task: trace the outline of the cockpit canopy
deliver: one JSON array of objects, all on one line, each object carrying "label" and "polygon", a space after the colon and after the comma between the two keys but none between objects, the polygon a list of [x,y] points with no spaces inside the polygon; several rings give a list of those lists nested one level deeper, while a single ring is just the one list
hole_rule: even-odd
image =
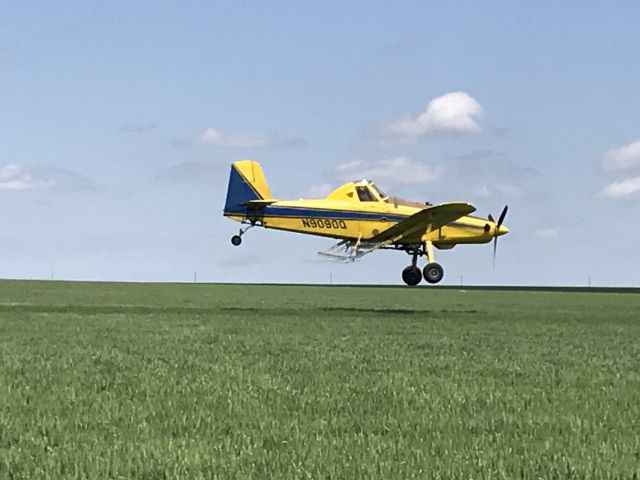
[{"label": "cockpit canopy", "polygon": [[387,202],[389,197],[374,183],[368,180],[364,180],[356,182],[350,182],[343,185],[331,193],[326,199],[339,200],[344,200],[364,202]]},{"label": "cockpit canopy", "polygon": [[384,201],[389,197],[375,184],[371,181],[367,180],[362,180],[362,181],[354,183],[357,195],[359,200],[363,202]]}]

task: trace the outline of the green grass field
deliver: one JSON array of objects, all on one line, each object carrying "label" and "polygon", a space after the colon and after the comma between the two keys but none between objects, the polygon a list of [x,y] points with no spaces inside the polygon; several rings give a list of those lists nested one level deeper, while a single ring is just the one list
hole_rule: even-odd
[{"label": "green grass field", "polygon": [[440,289],[81,283],[0,281],[0,479],[125,478],[147,479],[312,478],[572,479],[640,478],[640,294],[444,290]]}]

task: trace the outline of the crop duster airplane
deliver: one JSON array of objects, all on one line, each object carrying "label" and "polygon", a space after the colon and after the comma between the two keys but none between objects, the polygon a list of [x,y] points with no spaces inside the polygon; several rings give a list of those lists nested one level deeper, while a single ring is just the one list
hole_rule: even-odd
[{"label": "crop duster airplane", "polygon": [[[487,243],[494,239],[494,263],[498,237],[509,232],[503,222],[509,207],[505,206],[497,221],[490,215],[486,219],[469,215],[477,209],[469,203],[445,203],[437,205],[404,201],[388,196],[369,180],[345,183],[323,199],[277,200],[273,198],[259,163],[250,159],[232,163],[223,215],[248,226],[231,238],[232,245],[239,246],[242,242],[242,235],[250,228],[254,226],[333,238],[340,241],[321,255],[340,260],[354,261],[376,250],[389,249],[405,251],[412,257],[411,264],[402,270],[402,280],[412,286],[419,284],[423,278],[429,283],[434,284],[442,280],[444,272],[442,267],[435,262],[434,249],[450,249],[459,244]],[[418,267],[417,259],[425,254],[428,262],[422,270]]]}]

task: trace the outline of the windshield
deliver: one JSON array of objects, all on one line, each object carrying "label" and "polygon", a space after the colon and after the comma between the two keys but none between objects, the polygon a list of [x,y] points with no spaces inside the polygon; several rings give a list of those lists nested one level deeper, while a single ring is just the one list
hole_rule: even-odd
[{"label": "windshield", "polygon": [[385,199],[388,198],[388,194],[387,196],[376,184],[371,183],[371,185],[370,185],[378,194],[378,195],[381,199]]},{"label": "windshield", "polygon": [[368,202],[377,201],[377,200],[366,186],[357,186],[356,189],[357,194],[360,201],[364,202]]}]

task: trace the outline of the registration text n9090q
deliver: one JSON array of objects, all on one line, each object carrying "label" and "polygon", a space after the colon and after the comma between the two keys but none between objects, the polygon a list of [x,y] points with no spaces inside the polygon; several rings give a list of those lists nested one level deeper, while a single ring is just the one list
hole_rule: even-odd
[{"label": "registration text n9090q", "polygon": [[303,227],[312,228],[337,229],[346,229],[347,227],[346,222],[343,220],[317,218],[309,218],[307,219],[302,219],[302,223]]}]

